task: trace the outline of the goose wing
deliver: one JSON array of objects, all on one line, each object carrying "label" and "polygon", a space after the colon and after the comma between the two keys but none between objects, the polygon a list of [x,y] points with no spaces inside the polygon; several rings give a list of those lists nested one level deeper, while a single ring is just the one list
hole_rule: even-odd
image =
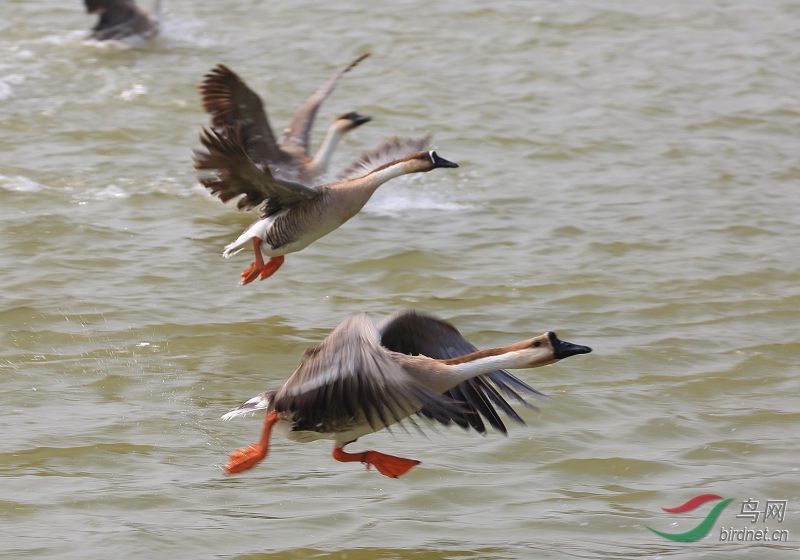
[{"label": "goose wing", "polygon": [[372,321],[363,313],[349,318],[336,327],[320,345],[308,351],[302,363],[275,396],[274,407],[276,411],[289,414],[295,423],[295,430],[327,432],[343,431],[361,422],[368,422],[375,431],[400,421],[424,407],[438,421],[448,424],[453,416],[462,413],[460,404],[427,389],[399,366],[381,346],[379,336]]},{"label": "goose wing", "polygon": [[415,139],[399,139],[395,136],[385,141],[373,150],[364,151],[361,155],[339,174],[338,179],[340,181],[362,177],[384,165],[401,159],[413,153],[426,150],[432,136],[429,134],[423,137]]},{"label": "goose wing", "polygon": [[99,14],[100,18],[93,28],[91,37],[101,40],[110,39],[123,36],[137,31],[140,23],[145,25],[148,20],[147,14],[138,7],[133,0],[83,0],[87,11],[91,14]]},{"label": "goose wing", "polygon": [[194,151],[194,167],[200,171],[213,171],[214,173],[200,178],[201,183],[223,202],[227,201],[240,195],[244,195],[237,204],[238,209],[246,211],[267,200],[263,213],[269,215],[279,210],[296,204],[304,200],[317,197],[320,193],[317,189],[289,181],[274,178],[266,166],[260,167],[254,164],[247,154],[241,137],[241,128],[238,124],[234,129],[224,126],[222,131],[203,129],[199,139],[208,152]]},{"label": "goose wing", "polygon": [[317,111],[321,105],[334,89],[341,77],[364,59],[370,56],[369,53],[361,56],[334,75],[299,108],[281,139],[279,143],[281,148],[291,151],[299,151],[307,156],[311,130]]},{"label": "goose wing", "polygon": [[287,157],[280,149],[277,144],[260,97],[246,85],[242,79],[225,65],[219,64],[205,76],[199,89],[204,110],[211,115],[213,128],[218,131],[222,130],[226,127],[233,129],[237,123],[242,127],[242,141],[248,156],[253,161],[261,165],[282,163]]},{"label": "goose wing", "polygon": [[[378,326],[383,346],[393,351],[413,355],[422,355],[437,359],[447,359],[461,356],[477,351],[476,347],[464,338],[454,326],[433,316],[408,309],[398,312],[382,321]],[[523,420],[513,409],[500,392],[531,408],[535,408],[524,400],[520,393],[541,398],[548,398],[505,370],[498,370],[465,381],[444,394],[455,400],[467,403],[468,407],[464,420],[481,434],[486,431],[481,415],[496,429],[505,434],[507,430],[495,407],[499,408],[518,423],[524,424]],[[424,407],[421,412],[427,416],[428,412]]]}]

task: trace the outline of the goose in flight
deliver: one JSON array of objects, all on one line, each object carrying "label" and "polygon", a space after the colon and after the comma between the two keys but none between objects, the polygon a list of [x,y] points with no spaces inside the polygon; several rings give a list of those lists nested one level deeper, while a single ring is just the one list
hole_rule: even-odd
[{"label": "goose in flight", "polygon": [[265,391],[222,417],[224,421],[252,412],[266,415],[260,442],[232,452],[225,468],[229,475],[251,468],[267,456],[272,428],[292,441],[307,442],[322,439],[333,439],[333,458],[342,462],[361,462],[387,476],[397,478],[420,462],[371,450],[355,453],[344,452],[344,447],[362,437],[405,420],[415,413],[444,425],[453,424],[485,432],[482,416],[501,432],[507,432],[494,406],[522,423],[503,395],[524,403],[522,394],[544,397],[540,393],[505,370],[509,368],[531,368],[547,365],[571,356],[591,352],[591,348],[562,341],[552,331],[505,347],[479,351],[450,324],[438,318],[411,310],[399,312],[376,325],[364,313],[351,316],[334,329],[320,345],[307,351],[300,365],[280,389]]},{"label": "goose in flight", "polygon": [[[387,162],[381,157],[375,157],[360,167],[356,177],[316,186],[308,186],[288,180],[275,178],[267,166],[257,166],[248,154],[243,137],[243,127],[238,124],[232,129],[226,126],[220,131],[204,129],[199,139],[207,151],[195,151],[195,168],[205,174],[199,180],[210,192],[224,202],[240,196],[237,205],[240,210],[248,210],[260,205],[260,217],[240,235],[238,239],[224,248],[223,257],[230,257],[252,242],[256,260],[241,274],[242,284],[248,284],[257,278],[264,279],[272,275],[284,263],[284,255],[302,250],[314,241],[335,230],[360,211],[378,187],[389,180],[405,174],[425,172],[438,168],[455,168],[459,165],[440,157],[435,151],[421,151]],[[381,154],[387,158],[397,155],[394,150],[387,150]],[[415,141],[395,142],[408,148]],[[263,256],[270,257],[266,264]]]}]

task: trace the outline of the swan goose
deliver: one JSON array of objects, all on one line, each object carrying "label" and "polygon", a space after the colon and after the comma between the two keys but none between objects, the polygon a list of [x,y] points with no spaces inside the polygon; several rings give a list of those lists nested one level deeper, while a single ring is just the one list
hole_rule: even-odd
[{"label": "swan goose", "polygon": [[387,476],[397,478],[420,462],[370,450],[358,453],[346,453],[343,448],[361,437],[405,420],[415,413],[445,425],[453,423],[485,433],[482,416],[501,432],[507,432],[494,406],[500,408],[516,421],[523,423],[500,392],[521,402],[525,402],[518,392],[540,397],[544,396],[508,372],[504,368],[529,368],[547,365],[570,356],[592,352],[591,348],[562,341],[552,331],[505,347],[479,351],[450,324],[435,317],[407,309],[388,318],[376,326],[364,313],[351,316],[334,329],[319,346],[307,351],[300,365],[280,389],[263,392],[222,416],[223,421],[253,412],[266,415],[260,442],[233,452],[224,468],[229,475],[250,469],[267,456],[272,428],[291,440],[301,442],[328,439],[334,440],[333,458],[342,462],[361,462]]},{"label": "swan goose", "polygon": [[[242,284],[248,284],[257,278],[264,279],[272,275],[284,263],[284,255],[302,250],[314,241],[335,230],[360,211],[378,187],[389,180],[405,174],[423,172],[438,168],[458,168],[456,164],[438,156],[435,151],[418,151],[387,163],[379,156],[360,167],[360,176],[312,187],[298,183],[273,177],[268,167],[258,167],[248,155],[242,137],[242,126],[238,125],[233,129],[226,127],[221,131],[204,129],[199,139],[207,151],[201,152],[195,151],[195,168],[210,175],[201,176],[200,182],[224,203],[243,194],[236,206],[241,210],[248,210],[261,204],[260,218],[245,230],[238,239],[224,248],[223,256],[227,258],[239,252],[247,243],[252,241],[256,260],[241,274]],[[419,141],[393,141],[389,142],[401,150]],[[380,152],[383,158],[396,156],[396,150],[388,149]],[[264,254],[270,258],[266,265],[263,259]]]},{"label": "swan goose", "polygon": [[137,6],[134,0],[83,0],[88,13],[101,16],[87,38],[100,41],[111,40],[119,40],[134,36],[138,36],[144,39],[151,39],[159,33],[161,14],[161,0],[156,0],[152,14]]}]

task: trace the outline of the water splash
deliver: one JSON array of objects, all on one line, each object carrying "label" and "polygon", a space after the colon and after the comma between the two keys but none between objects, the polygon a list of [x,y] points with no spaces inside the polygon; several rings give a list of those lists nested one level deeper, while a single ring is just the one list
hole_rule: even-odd
[{"label": "water splash", "polygon": [[40,192],[45,189],[45,186],[28,178],[21,176],[7,177],[9,176],[0,175],[0,189],[13,192],[26,192],[31,193],[36,192]]}]

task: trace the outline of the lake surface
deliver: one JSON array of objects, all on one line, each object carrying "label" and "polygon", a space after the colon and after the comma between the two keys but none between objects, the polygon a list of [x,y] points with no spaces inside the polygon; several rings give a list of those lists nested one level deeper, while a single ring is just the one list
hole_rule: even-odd
[{"label": "lake surface", "polygon": [[[539,1],[258,2],[166,0],[163,33],[151,46],[102,45],[82,41],[93,20],[77,0],[5,0],[0,44],[0,558],[462,559],[487,558],[797,558],[800,539],[800,5],[786,1],[543,2]],[[510,425],[508,437],[447,429],[372,434],[352,446],[418,459],[422,464],[397,481],[330,458],[330,442],[299,444],[276,438],[266,461],[247,473],[227,478],[220,469],[230,451],[257,439],[263,422],[250,417],[222,423],[219,416],[262,390],[280,387],[303,355],[345,317],[364,310],[376,318],[412,306],[450,320],[478,347],[500,346],[553,329],[564,339],[594,347],[594,353],[518,374],[553,399],[521,412],[528,426]],[[248,251],[224,261],[220,253],[254,218],[209,196],[197,183],[190,156],[207,121],[196,88],[213,65],[226,63],[264,97],[275,130],[281,131],[299,104],[336,70],[367,51],[373,55],[344,77],[319,114],[314,143],[334,116],[353,109],[374,119],[345,139],[333,162],[334,172],[386,137],[432,134],[437,153],[461,166],[392,181],[350,222],[300,253],[289,255],[280,271],[266,281],[239,287],[239,273],[251,260]],[[685,544],[652,534],[646,526],[677,534],[699,525],[713,504],[680,515],[662,512],[706,492],[733,499],[705,538]],[[786,530],[785,542],[720,542],[725,527]],[[737,518],[746,500],[786,500],[785,520]]]}]

